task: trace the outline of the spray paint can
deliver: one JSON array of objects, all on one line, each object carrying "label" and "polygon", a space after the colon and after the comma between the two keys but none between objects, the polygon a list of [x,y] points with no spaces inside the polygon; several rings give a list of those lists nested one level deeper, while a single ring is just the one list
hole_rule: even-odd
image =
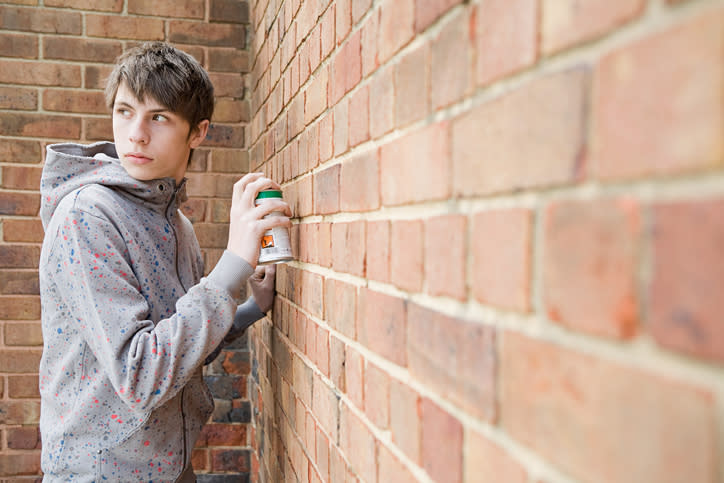
[{"label": "spray paint can", "polygon": [[[293,256],[291,246],[288,229],[283,227],[275,227],[265,232],[261,240],[260,255],[258,261],[259,265],[282,263],[293,260]],[[282,199],[282,192],[278,190],[266,190],[259,192],[255,200],[255,205],[259,205],[271,200]],[[277,216],[285,216],[280,212],[272,212],[264,217]]]}]

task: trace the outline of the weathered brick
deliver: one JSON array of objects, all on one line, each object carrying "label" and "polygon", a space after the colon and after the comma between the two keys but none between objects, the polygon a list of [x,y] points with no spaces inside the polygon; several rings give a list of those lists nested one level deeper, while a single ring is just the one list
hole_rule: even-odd
[{"label": "weathered brick", "polygon": [[480,433],[470,428],[466,428],[465,432],[464,467],[467,482],[471,475],[494,475],[501,481],[512,483],[525,483],[529,481],[527,473],[524,467],[502,448],[488,439]]},{"label": "weathered brick", "polygon": [[364,376],[364,409],[365,413],[372,423],[381,429],[387,429],[390,423],[390,376],[382,369],[370,362],[366,361]]},{"label": "weathered brick", "polygon": [[585,113],[587,76],[583,69],[572,69],[532,80],[514,91],[472,109],[452,122],[452,151],[455,193],[463,197],[569,183],[577,179],[585,134]]},{"label": "weathered brick", "polygon": [[390,402],[390,427],[394,444],[409,458],[418,465],[421,461],[420,448],[420,441],[421,423],[418,410],[420,398],[416,391],[407,384],[392,378],[390,382],[389,394]]},{"label": "weathered brick", "polygon": [[350,147],[354,147],[361,143],[370,140],[369,120],[370,102],[368,86],[364,86],[353,93],[350,98],[349,105],[349,143]]},{"label": "weathered brick", "polygon": [[209,3],[209,20],[212,21],[226,22],[243,23],[249,23],[249,2],[236,0],[211,0]]},{"label": "weathered brick", "polygon": [[[595,175],[605,179],[672,174],[721,166],[724,155],[724,113],[724,94],[721,87],[724,82],[724,44],[720,41],[724,24],[724,10],[718,9],[673,28],[622,47],[602,59],[596,70],[596,93],[593,106],[595,132],[593,154]],[[671,60],[661,64],[661,56],[665,56]]]},{"label": "weathered brick", "polygon": [[223,471],[248,472],[250,469],[250,450],[246,449],[210,449],[211,469],[214,471]]},{"label": "weathered brick", "polygon": [[225,72],[238,72],[245,73],[249,72],[250,66],[250,55],[248,51],[237,49],[239,48],[229,48],[221,47],[219,48],[209,48],[208,55],[208,67],[210,71]]},{"label": "weathered brick", "polygon": [[338,49],[332,60],[332,64],[330,76],[330,104],[334,105],[348,92],[360,82],[361,78],[361,31],[357,31]]},{"label": "weathered brick", "polygon": [[4,57],[13,57],[34,59],[38,58],[38,45],[39,45],[37,36],[33,35],[1,33],[0,36],[0,54]]},{"label": "weathered brick", "polygon": [[[335,392],[335,389],[327,385],[319,376],[315,375],[313,381],[313,393],[312,410],[320,425],[327,435],[335,435],[338,426],[339,418],[339,412],[338,397]],[[313,451],[315,444],[310,444],[309,450]]]},{"label": "weathered brick", "polygon": [[406,347],[407,333],[406,324],[407,302],[402,299],[365,288],[360,288],[358,295],[358,340],[368,348],[394,363],[404,367],[407,365],[407,355],[401,348]]},{"label": "weathered brick", "polygon": [[51,89],[47,89],[43,91],[42,101],[44,110],[77,113],[106,114],[108,110],[105,104],[105,98],[103,92],[87,91],[78,91]]},{"label": "weathered brick", "polygon": [[364,368],[365,366],[364,359],[358,351],[347,345],[345,349],[346,356],[345,361],[345,375],[346,387],[345,391],[350,400],[360,409],[364,408]]},{"label": "weathered brick", "polygon": [[532,269],[532,214],[526,209],[501,209],[476,213],[473,217],[471,242],[472,260],[472,294],[480,303],[525,312],[530,310],[531,275]]},{"label": "weathered brick", "polygon": [[122,46],[119,41],[103,40],[91,40],[80,38],[74,38],[58,36],[48,36],[43,38],[43,48],[44,58],[49,59],[70,60],[100,62],[108,62],[112,61],[122,53]]},{"label": "weathered brick", "polygon": [[16,450],[39,449],[41,448],[40,443],[40,435],[38,427],[12,427],[7,429],[7,440],[8,448]]},{"label": "weathered brick", "polygon": [[423,224],[421,220],[392,220],[390,231],[390,281],[401,289],[411,292],[420,292],[422,288],[424,269],[424,243]]},{"label": "weathered brick", "polygon": [[463,2],[463,0],[415,0],[415,32],[420,33],[437,20],[441,16],[454,6]]},{"label": "weathered brick", "polygon": [[379,61],[382,65],[413,38],[414,34],[415,8],[414,0],[387,0],[381,4],[380,20],[378,48],[379,48]]},{"label": "weathered brick", "polygon": [[1,187],[8,189],[35,190],[39,188],[42,168],[33,166],[4,166],[0,169],[2,182]]},{"label": "weathered brick", "polygon": [[335,9],[336,42],[340,46],[350,32],[352,24],[351,13],[351,0],[340,0],[333,2]]},{"label": "weathered brick", "polygon": [[532,64],[537,58],[538,9],[536,0],[484,0],[477,8],[475,17],[476,77],[477,85],[484,85]]},{"label": "weathered brick", "polygon": [[376,70],[379,65],[378,56],[378,41],[379,27],[380,9],[376,8],[366,19],[361,28],[361,43],[362,77],[366,77]]},{"label": "weathered brick", "polygon": [[327,108],[329,69],[325,67],[319,70],[308,86],[305,92],[305,124],[308,124],[317,117]]},{"label": "weathered brick", "polygon": [[105,89],[106,79],[109,77],[113,67],[109,65],[84,65],[85,77],[85,82],[84,87],[88,89]]},{"label": "weathered brick", "polygon": [[724,238],[724,203],[720,200],[709,201],[664,203],[654,206],[650,245],[653,256],[652,278],[649,290],[647,314],[649,321],[646,325],[658,343],[666,347],[692,355],[716,361],[724,361],[724,328],[720,322],[724,301],[721,296],[719,281],[724,273],[724,257],[719,249]]},{"label": "weathered brick", "polygon": [[199,22],[187,21],[170,21],[168,26],[169,32],[168,36],[170,42],[194,44],[216,47],[229,47],[244,48],[245,44],[245,29],[243,25],[216,23],[212,24]]},{"label": "weathered brick", "polygon": [[325,312],[327,315],[327,322],[332,328],[353,339],[356,339],[356,317],[357,295],[357,286],[338,280],[327,278],[325,282]]},{"label": "weathered brick", "polygon": [[25,349],[19,350],[6,350],[0,349],[0,365],[5,373],[35,373],[37,372],[42,352],[38,350]]},{"label": "weathered brick", "polygon": [[203,146],[208,147],[216,147],[239,148],[244,147],[245,139],[245,126],[233,125],[223,125],[216,123],[212,123],[209,127],[207,137],[205,138]]},{"label": "weathered brick", "polygon": [[555,0],[543,0],[541,4],[541,49],[544,53],[548,54],[602,35],[640,16],[644,11],[646,4],[646,0],[586,0],[577,2],[569,0],[565,1]]},{"label": "weathered brick", "polygon": [[462,215],[447,215],[434,217],[424,221],[424,275],[426,292],[434,296],[449,296],[462,301],[466,299],[467,229],[466,217]]},{"label": "weathered brick", "polygon": [[0,455],[0,475],[7,476],[37,475],[41,474],[40,459],[40,451],[24,452],[12,454],[4,454]]},{"label": "weathered brick", "polygon": [[164,22],[160,19],[137,17],[126,17],[115,15],[98,15],[88,14],[86,17],[86,31],[88,36],[95,37],[141,40],[164,40]]},{"label": "weathered brick", "polygon": [[371,81],[370,86],[370,96],[374,101],[374,107],[370,109],[370,135],[372,139],[378,138],[394,129],[395,101],[394,69],[391,67],[386,67],[376,74]]},{"label": "weathered brick", "polygon": [[82,35],[82,17],[80,13],[76,12],[69,12],[60,10],[31,7],[30,8],[20,7],[0,6],[0,28],[7,30],[27,31],[43,33],[51,33],[77,35]]},{"label": "weathered brick", "polygon": [[314,212],[317,214],[330,214],[339,211],[339,200],[340,196],[339,189],[340,183],[339,183],[341,167],[338,164],[319,172],[314,175]]},{"label": "weathered brick", "polygon": [[338,155],[342,154],[348,150],[349,146],[349,118],[348,99],[345,98],[334,107],[333,114],[333,154]]},{"label": "weathered brick", "polygon": [[[422,466],[434,481],[444,481],[452,483],[462,483],[462,466],[463,428],[461,422],[428,398],[422,398],[419,405],[419,411],[421,422],[421,454]],[[445,449],[441,452],[440,441],[445,441]]]},{"label": "weathered brick", "polygon": [[[10,218],[2,221],[3,233],[3,238],[5,242],[29,242],[42,243],[44,236],[44,232],[40,219],[14,219]],[[29,175],[34,178],[34,173],[30,172]],[[5,172],[3,169],[3,176]]]},{"label": "weathered brick", "polygon": [[367,277],[372,280],[376,280],[382,282],[389,282],[390,278],[390,223],[386,220],[379,221],[367,221],[366,246],[366,259],[365,261]]},{"label": "weathered brick", "polygon": [[10,84],[18,84],[42,86],[65,87],[80,87],[81,83],[81,71],[79,66],[67,64],[48,62],[41,62],[10,60],[0,61],[0,82]]},{"label": "weathered brick", "polygon": [[406,53],[394,67],[394,123],[396,127],[403,127],[426,116],[429,110],[429,99],[430,81],[428,72],[429,56],[429,48],[427,44],[423,44]]},{"label": "weathered brick", "polygon": [[[128,13],[133,14],[158,16],[166,18],[192,18],[203,19],[205,8],[205,0],[182,0],[170,2],[167,1],[161,2],[150,3],[144,0],[128,0]],[[213,24],[217,26],[220,24]]]},{"label": "weathered brick", "polygon": [[349,460],[352,469],[362,477],[363,481],[375,482],[377,469],[376,460],[376,451],[377,441],[367,426],[358,417],[344,405],[342,407],[340,422],[340,446]]},{"label": "weathered brick", "polygon": [[639,264],[638,260],[641,234],[641,218],[638,205],[635,201],[627,199],[604,200],[553,203],[547,210],[545,217],[545,234],[543,260],[543,297],[548,316],[555,321],[572,328],[600,335],[622,338],[631,337],[638,331],[640,299],[636,283]]},{"label": "weathered brick", "polygon": [[123,6],[123,0],[45,0],[44,5],[48,7],[53,7],[70,8],[84,10],[105,11],[121,13]]},{"label": "weathered brick", "polygon": [[[420,129],[382,146],[380,153],[381,200],[383,205],[397,205],[415,202],[446,199],[451,194],[451,169],[449,147],[449,125],[446,120]],[[480,180],[476,178],[475,183],[480,184]]]},{"label": "weathered brick", "polygon": [[[39,286],[38,273],[36,270],[0,269],[0,287],[2,287],[2,293],[6,295],[39,295]],[[6,219],[3,223],[8,223]]]},{"label": "weathered brick", "polygon": [[349,273],[361,277],[365,277],[365,265],[366,221],[359,221],[340,223],[341,222],[333,223],[331,227],[332,267],[335,271],[339,271]]},{"label": "weathered brick", "polygon": [[0,191],[0,199],[3,201],[0,204],[0,214],[6,215],[35,216],[37,215],[40,207],[40,196],[36,193],[27,193]]},{"label": "weathered brick", "polygon": [[111,119],[97,118],[83,118],[83,131],[85,134],[85,138],[90,141],[106,141],[113,138],[112,122]]},{"label": "weathered brick", "polygon": [[469,10],[461,10],[444,24],[441,31],[432,39],[430,49],[430,92],[431,108],[435,110],[445,107],[462,99],[465,94],[470,90],[472,75],[470,57],[470,15]]},{"label": "weathered brick", "polygon": [[[11,139],[0,139],[0,161],[7,163],[37,163],[42,161],[43,151],[40,142],[31,140]],[[37,94],[35,97],[37,103]],[[14,91],[16,89],[10,89]]]},{"label": "weathered brick", "polygon": [[355,154],[351,158],[341,165],[340,182],[340,209],[345,212],[354,211],[367,211],[379,208],[380,204],[380,181],[378,152],[376,149]]},{"label": "weathered brick", "polygon": [[496,415],[496,374],[497,370],[495,330],[475,322],[454,318],[415,304],[409,304],[407,312],[407,352],[409,368],[414,377],[468,412],[483,420],[494,422]]},{"label": "weathered brick", "polygon": [[37,90],[15,87],[0,87],[0,108],[12,110],[36,110],[38,106],[38,95]]},{"label": "weathered brick", "polygon": [[0,267],[5,268],[37,268],[38,261],[40,257],[40,247],[36,245],[18,245],[2,244],[0,247]]},{"label": "weathered brick", "polygon": [[613,362],[509,332],[504,335],[501,351],[500,394],[501,427],[512,437],[562,469],[573,478],[586,479],[594,483],[610,481],[716,481],[716,451],[717,439],[713,396],[705,390],[673,378]]}]

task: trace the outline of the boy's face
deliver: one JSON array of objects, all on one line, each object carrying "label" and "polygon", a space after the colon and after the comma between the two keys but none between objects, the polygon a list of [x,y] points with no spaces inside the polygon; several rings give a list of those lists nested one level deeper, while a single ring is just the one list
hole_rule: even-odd
[{"label": "boy's face", "polygon": [[144,181],[168,177],[175,178],[178,184],[185,174],[191,149],[196,147],[205,139],[209,121],[202,121],[199,125],[199,129],[190,132],[189,123],[177,114],[170,111],[148,95],[143,101],[136,98],[123,81],[118,87],[112,114],[114,141],[121,164],[132,177]]}]

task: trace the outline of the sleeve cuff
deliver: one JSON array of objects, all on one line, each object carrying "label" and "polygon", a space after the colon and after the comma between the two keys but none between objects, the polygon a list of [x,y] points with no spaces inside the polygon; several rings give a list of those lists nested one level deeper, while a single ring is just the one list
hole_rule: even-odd
[{"label": "sleeve cuff", "polygon": [[237,297],[242,286],[254,272],[254,268],[244,259],[227,250],[225,250],[214,268],[207,277],[212,282],[225,288],[235,297]]}]

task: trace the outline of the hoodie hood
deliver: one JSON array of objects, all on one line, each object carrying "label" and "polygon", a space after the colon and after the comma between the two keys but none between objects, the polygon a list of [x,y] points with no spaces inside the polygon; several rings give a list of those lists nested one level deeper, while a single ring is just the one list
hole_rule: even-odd
[{"label": "hoodie hood", "polygon": [[40,216],[44,227],[46,227],[61,200],[67,195],[88,184],[99,184],[119,190],[150,203],[165,207],[174,193],[178,192],[177,198],[179,202],[185,201],[185,180],[177,190],[175,179],[169,178],[147,181],[141,181],[131,177],[121,165],[114,144],[106,141],[87,145],[69,143],[48,145],[46,159],[41,178],[41,203]]}]

